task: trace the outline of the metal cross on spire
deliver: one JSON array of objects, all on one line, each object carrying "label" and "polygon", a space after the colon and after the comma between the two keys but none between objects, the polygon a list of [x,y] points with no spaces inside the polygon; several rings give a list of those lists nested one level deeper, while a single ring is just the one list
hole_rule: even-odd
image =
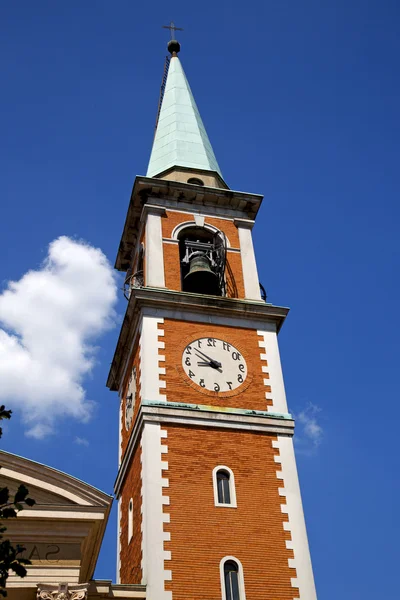
[{"label": "metal cross on spire", "polygon": [[183,28],[175,27],[174,23],[171,20],[170,25],[166,26],[162,26],[162,28],[165,28],[170,30],[171,36],[171,40],[174,40],[175,38],[175,32],[176,30],[183,31]]}]

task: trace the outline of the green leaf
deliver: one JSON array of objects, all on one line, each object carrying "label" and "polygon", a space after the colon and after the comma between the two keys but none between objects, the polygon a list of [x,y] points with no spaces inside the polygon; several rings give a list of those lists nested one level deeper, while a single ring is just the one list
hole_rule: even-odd
[{"label": "green leaf", "polygon": [[0,489],[0,505],[3,505],[7,503],[9,499],[9,491],[7,487],[5,487]]},{"label": "green leaf", "polygon": [[18,489],[14,497],[14,502],[15,504],[23,502],[27,496],[29,492],[26,486],[22,484],[18,487]]},{"label": "green leaf", "polygon": [[26,568],[18,561],[14,561],[10,564],[10,568],[20,577],[25,577],[27,573],[27,572]]},{"label": "green leaf", "polygon": [[17,516],[17,515],[16,511],[12,508],[10,507],[6,507],[8,508],[4,508],[1,512],[1,518],[5,519],[9,518],[13,518]]}]

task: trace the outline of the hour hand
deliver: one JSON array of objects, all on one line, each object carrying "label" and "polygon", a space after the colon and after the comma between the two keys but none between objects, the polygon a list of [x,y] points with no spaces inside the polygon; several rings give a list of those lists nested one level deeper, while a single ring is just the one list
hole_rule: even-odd
[{"label": "hour hand", "polygon": [[195,351],[203,356],[198,356],[198,358],[202,358],[208,360],[211,366],[212,366],[215,368],[219,368],[222,366],[221,363],[213,359],[200,350],[196,348],[195,347]]},{"label": "hour hand", "polygon": [[[196,364],[199,366],[209,366],[220,372],[222,372],[222,368],[216,365],[220,364],[214,361],[213,362],[209,361],[200,361]],[[214,363],[216,364],[213,364]]]}]

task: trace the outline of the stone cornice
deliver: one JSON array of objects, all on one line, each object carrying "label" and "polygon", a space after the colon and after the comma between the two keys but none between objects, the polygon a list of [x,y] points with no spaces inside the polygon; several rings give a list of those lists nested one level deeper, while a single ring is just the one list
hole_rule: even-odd
[{"label": "stone cornice", "polygon": [[115,485],[115,493],[118,498],[131,458],[134,449],[140,438],[141,432],[145,423],[154,423],[182,424],[194,426],[219,428],[235,430],[256,432],[264,434],[285,435],[293,436],[294,430],[294,422],[290,414],[277,414],[270,412],[226,408],[204,405],[198,405],[169,402],[155,402],[143,400],[141,404],[129,442],[119,469]]},{"label": "stone cornice", "polygon": [[252,229],[256,221],[248,219],[235,218],[234,221],[234,223],[236,227],[240,227],[248,229]]},{"label": "stone cornice", "polygon": [[138,325],[142,314],[145,309],[150,309],[158,316],[165,318],[167,311],[180,312],[180,318],[185,318],[185,314],[190,315],[190,319],[195,319],[196,315],[203,315],[213,316],[216,323],[220,319],[223,324],[223,318],[233,319],[238,327],[252,327],[252,323],[257,322],[256,328],[261,329],[260,322],[272,324],[279,331],[289,311],[288,308],[274,306],[261,301],[240,300],[236,299],[180,292],[163,289],[143,287],[138,289],[133,289],[125,315],[107,381],[107,386],[115,392],[119,389],[121,377],[134,331]]},{"label": "stone cornice", "polygon": [[137,176],[134,183],[120,244],[114,268],[125,272],[130,267],[131,254],[136,244],[140,227],[143,206],[148,202],[154,204],[157,199],[175,200],[178,204],[182,203],[191,205],[195,211],[205,207],[218,207],[233,210],[238,218],[254,220],[261,204],[263,196],[220,188],[215,188],[162,179]]}]

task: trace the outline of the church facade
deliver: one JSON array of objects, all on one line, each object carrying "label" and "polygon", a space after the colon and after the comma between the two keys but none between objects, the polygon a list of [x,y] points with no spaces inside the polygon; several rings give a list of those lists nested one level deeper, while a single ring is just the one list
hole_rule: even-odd
[{"label": "church facade", "polygon": [[115,266],[126,274],[125,287],[128,304],[107,383],[120,397],[120,463],[115,489],[119,512],[117,580],[122,584],[145,584],[148,600],[316,600],[316,595],[293,446],[294,422],[287,408],[277,337],[289,309],[267,303],[259,283],[252,238],[252,230],[262,199],[261,195],[232,191],[224,180],[178,56],[179,42],[169,42],[170,57],[147,175],[135,179]]}]

